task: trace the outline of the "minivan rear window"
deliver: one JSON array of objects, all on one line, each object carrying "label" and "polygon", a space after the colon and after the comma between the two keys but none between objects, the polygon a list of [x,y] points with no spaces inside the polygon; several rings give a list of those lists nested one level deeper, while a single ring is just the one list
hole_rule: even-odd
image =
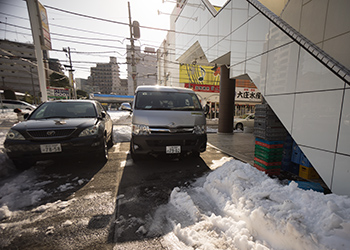
[{"label": "minivan rear window", "polygon": [[138,91],[136,98],[135,109],[148,110],[163,110],[186,111],[198,111],[202,110],[200,103],[197,96],[193,93],[173,92],[151,91]]}]

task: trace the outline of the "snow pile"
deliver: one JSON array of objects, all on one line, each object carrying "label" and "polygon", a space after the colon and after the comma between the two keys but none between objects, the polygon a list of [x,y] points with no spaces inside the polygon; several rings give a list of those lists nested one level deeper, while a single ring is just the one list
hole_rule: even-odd
[{"label": "snow pile", "polygon": [[44,197],[48,195],[42,188],[43,184],[44,185],[48,183],[38,182],[36,181],[37,175],[34,170],[30,169],[17,176],[9,182],[5,183],[0,189],[0,220],[6,217],[11,217],[12,211],[36,204],[39,201]]},{"label": "snow pile", "polygon": [[122,142],[126,142],[130,141],[131,137],[131,125],[130,127],[131,121],[131,113],[128,111],[111,111],[107,112],[109,113],[113,122],[114,127],[113,128],[113,133],[114,143]]},{"label": "snow pile", "polygon": [[108,111],[109,116],[110,115],[113,122],[113,124],[129,125],[131,124],[131,120],[132,114],[128,111]]},{"label": "snow pile", "polygon": [[247,164],[234,160],[225,163],[207,176],[200,179],[191,187],[182,189],[176,188],[172,191],[169,203],[157,210],[148,232],[149,236],[166,234],[165,239],[166,244],[172,249],[309,249],[348,249],[350,245],[350,199],[344,196],[328,195],[310,190],[306,191],[298,188],[296,183],[292,182],[287,186],[281,185],[278,180],[271,178]]}]

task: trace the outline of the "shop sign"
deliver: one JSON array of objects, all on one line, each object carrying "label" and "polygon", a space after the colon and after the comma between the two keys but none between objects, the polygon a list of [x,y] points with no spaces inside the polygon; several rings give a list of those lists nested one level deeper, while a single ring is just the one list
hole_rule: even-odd
[{"label": "shop sign", "polygon": [[262,100],[262,96],[260,91],[256,88],[243,88],[237,87],[236,90],[235,101],[255,102],[261,102]]},{"label": "shop sign", "polygon": [[216,93],[220,93],[220,86],[218,85],[205,85],[201,84],[185,83],[184,86],[185,88],[189,88],[196,92],[207,92]]},{"label": "shop sign", "polygon": [[63,88],[53,88],[49,87],[48,89],[47,87],[47,94],[48,98],[57,99],[69,99],[69,89]]}]

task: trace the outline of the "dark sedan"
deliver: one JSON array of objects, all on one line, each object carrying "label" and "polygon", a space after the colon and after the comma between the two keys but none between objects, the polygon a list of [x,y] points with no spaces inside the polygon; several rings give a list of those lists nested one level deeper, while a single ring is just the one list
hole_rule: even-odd
[{"label": "dark sedan", "polygon": [[16,124],[11,128],[6,136],[4,147],[8,156],[18,169],[25,169],[35,164],[35,161],[60,159],[64,157],[70,157],[74,159],[79,156],[89,156],[93,155],[104,161],[108,160],[108,147],[113,146],[113,126],[112,121],[109,115],[98,101],[90,100],[63,100],[59,101],[50,101],[42,104],[28,116],[26,120]]}]

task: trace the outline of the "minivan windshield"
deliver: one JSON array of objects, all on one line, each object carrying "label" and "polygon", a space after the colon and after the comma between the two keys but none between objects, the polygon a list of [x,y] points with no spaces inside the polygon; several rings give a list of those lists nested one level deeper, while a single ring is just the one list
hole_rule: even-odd
[{"label": "minivan windshield", "polygon": [[176,92],[148,91],[138,91],[136,98],[135,109],[148,110],[164,110],[187,111],[201,111],[202,109],[199,101],[197,96],[193,93]]}]

